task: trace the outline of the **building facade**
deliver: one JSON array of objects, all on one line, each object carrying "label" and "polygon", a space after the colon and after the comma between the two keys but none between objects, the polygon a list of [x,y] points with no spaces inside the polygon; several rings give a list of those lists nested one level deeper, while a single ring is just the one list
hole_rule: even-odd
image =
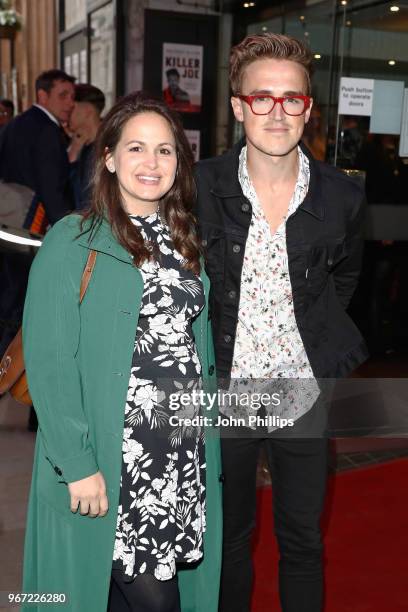
[{"label": "building facade", "polygon": [[17,12],[21,19],[21,24],[19,28],[0,26],[0,87],[1,97],[12,99],[17,111],[25,110],[31,105],[35,97],[35,79],[40,72],[55,67],[57,63],[57,42],[58,38],[55,0],[12,0],[8,5]]}]

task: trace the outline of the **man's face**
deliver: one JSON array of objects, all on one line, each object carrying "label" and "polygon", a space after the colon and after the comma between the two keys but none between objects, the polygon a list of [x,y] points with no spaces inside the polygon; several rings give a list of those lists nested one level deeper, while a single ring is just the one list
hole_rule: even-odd
[{"label": "man's face", "polygon": [[53,86],[49,93],[44,90],[39,90],[38,95],[38,102],[52,114],[62,123],[69,121],[74,105],[74,85],[68,81],[55,81]]},{"label": "man's face", "polygon": [[177,89],[179,85],[179,79],[178,75],[174,74],[172,74],[168,76],[168,84],[170,89]]},{"label": "man's face", "polygon": [[12,118],[12,114],[11,109],[5,106],[3,106],[0,102],[0,127],[2,127],[8,123]]},{"label": "man's face", "polygon": [[[267,155],[282,157],[290,153],[297,145],[302,136],[305,124],[308,122],[312,106],[301,116],[288,116],[283,110],[281,105],[277,102],[270,115],[255,115],[248,104],[236,97],[232,97],[231,101],[235,117],[239,121],[243,123],[248,145]],[[247,66],[242,76],[241,95],[254,95],[260,93],[268,94],[278,97],[288,95],[307,95],[307,84],[305,72],[301,65],[293,61],[280,59],[271,59],[267,58],[255,61]]]}]

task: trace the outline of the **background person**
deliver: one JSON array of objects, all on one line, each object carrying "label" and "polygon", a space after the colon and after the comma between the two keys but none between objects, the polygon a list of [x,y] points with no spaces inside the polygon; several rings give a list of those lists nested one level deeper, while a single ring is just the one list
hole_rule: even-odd
[{"label": "background person", "polygon": [[69,159],[71,163],[70,173],[75,202],[75,209],[80,210],[90,205],[91,193],[91,181],[94,159],[94,144],[101,121],[101,117],[105,104],[105,97],[102,91],[93,85],[81,83],[75,85],[75,105],[70,117],[69,128],[72,134],[71,144],[68,150]]},{"label": "background person", "polygon": [[[163,103],[132,94],[117,103],[105,117],[98,136],[92,207],[85,216],[71,215],[59,222],[47,235],[32,268],[24,316],[23,339],[28,381],[40,422],[36,448],[26,534],[23,587],[25,591],[67,593],[69,608],[80,612],[106,610],[111,579],[110,612],[117,612],[123,605],[133,612],[179,612],[179,579],[182,607],[196,612],[217,612],[221,539],[219,464],[219,443],[213,436],[204,443],[202,431],[177,431],[170,425],[160,378],[184,384],[201,379],[208,392],[215,382],[208,313],[208,278],[201,271],[200,248],[191,213],[194,190],[191,150],[178,117]],[[98,252],[95,268],[85,298],[79,306],[79,282],[91,248]],[[187,568],[177,573],[179,562],[187,564]]]},{"label": "background person", "polygon": [[[33,233],[44,234],[48,226],[59,220],[74,207],[69,184],[69,167],[65,138],[60,124],[69,120],[74,104],[74,78],[60,70],[54,69],[41,73],[36,80],[36,102],[32,107],[9,122],[3,130],[0,139],[0,179],[5,182],[0,184],[0,203],[7,211],[6,223],[12,220],[11,225],[15,225],[18,220]],[[4,352],[20,326],[29,270],[33,256],[19,253],[9,253],[2,256],[0,260],[0,356]],[[33,431],[37,428],[35,414],[31,410],[29,426]],[[9,209],[18,206],[18,212]]]},{"label": "background person", "polygon": [[68,121],[74,105],[74,78],[57,68],[41,73],[36,80],[36,103],[29,109],[11,121],[4,130],[0,145],[0,178],[7,183],[14,183],[30,188],[36,197],[24,226],[38,233],[45,233],[46,225],[55,223],[72,209],[72,201],[69,190],[69,166],[65,143],[60,122]]}]

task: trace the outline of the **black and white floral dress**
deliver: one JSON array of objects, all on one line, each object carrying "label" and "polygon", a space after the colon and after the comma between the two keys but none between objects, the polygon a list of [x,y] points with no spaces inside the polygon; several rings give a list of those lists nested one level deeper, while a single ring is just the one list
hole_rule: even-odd
[{"label": "black and white floral dress", "polygon": [[113,568],[122,570],[126,581],[130,581],[140,574],[148,573],[160,580],[168,580],[176,574],[176,562],[194,562],[202,557],[205,526],[205,459],[203,434],[198,428],[171,426],[168,398],[170,392],[180,393],[200,384],[201,369],[196,350],[191,324],[204,306],[204,295],[201,280],[191,272],[182,268],[182,257],[175,249],[166,226],[157,212],[147,217],[131,216],[132,222],[139,227],[145,239],[158,245],[161,254],[156,261],[145,262],[140,268],[144,283],[144,289],[137,329],[125,414],[121,484],[113,562]]}]

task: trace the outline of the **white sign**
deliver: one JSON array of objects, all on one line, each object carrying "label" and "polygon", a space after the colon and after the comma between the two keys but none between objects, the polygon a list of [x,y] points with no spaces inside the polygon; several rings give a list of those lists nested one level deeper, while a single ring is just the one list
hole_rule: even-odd
[{"label": "white sign", "polygon": [[404,92],[404,81],[375,80],[372,112],[370,121],[369,132],[379,134],[388,134],[399,135],[401,130],[401,121]]},{"label": "white sign", "polygon": [[339,115],[348,115],[371,116],[374,85],[374,79],[362,79],[358,78],[342,77],[340,81],[339,96]]},{"label": "white sign", "polygon": [[404,98],[402,111],[401,130],[400,140],[399,147],[399,157],[408,157],[408,89],[404,89]]},{"label": "white sign", "polygon": [[195,162],[199,161],[200,157],[200,131],[198,130],[184,130],[192,150]]}]

